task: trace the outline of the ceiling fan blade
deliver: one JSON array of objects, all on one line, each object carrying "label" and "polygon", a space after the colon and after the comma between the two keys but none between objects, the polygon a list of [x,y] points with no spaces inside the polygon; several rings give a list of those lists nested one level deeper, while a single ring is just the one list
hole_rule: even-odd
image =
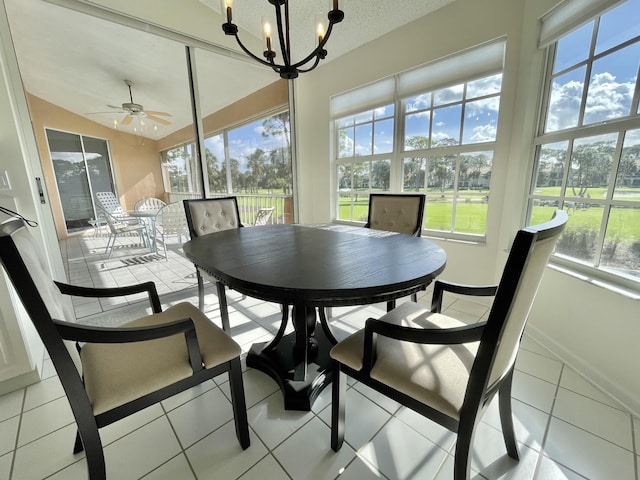
[{"label": "ceiling fan blade", "polygon": [[164,125],[169,125],[172,123],[162,118],[158,117],[154,115],[150,115],[148,111],[145,111],[147,120],[148,119]]},{"label": "ceiling fan blade", "polygon": [[128,115],[122,120],[121,125],[126,125],[130,124],[133,118],[133,116],[132,115]]},{"label": "ceiling fan blade", "polygon": [[152,111],[148,110],[143,110],[145,111],[145,113],[154,115],[169,116],[173,116],[169,113],[165,112]]}]

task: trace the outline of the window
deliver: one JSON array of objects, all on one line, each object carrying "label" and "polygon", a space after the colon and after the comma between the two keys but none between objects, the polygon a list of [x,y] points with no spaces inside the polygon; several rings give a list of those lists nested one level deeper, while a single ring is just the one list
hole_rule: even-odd
[{"label": "window", "polygon": [[[207,136],[204,141],[205,151],[208,195],[225,194],[241,194],[290,196],[292,192],[292,175],[289,138],[289,115],[287,110],[223,132]],[[199,168],[196,161],[194,143],[186,143],[161,153],[167,191],[177,194],[199,194],[201,190],[199,178]]]},{"label": "window", "polygon": [[369,192],[424,192],[427,196],[424,228],[437,236],[461,237],[485,236],[493,153],[495,147],[502,80],[504,41],[491,43],[395,76],[332,99],[332,106],[337,145],[337,220],[366,222]]},{"label": "window", "polygon": [[567,228],[557,247],[556,256],[560,261],[587,270],[597,269],[610,278],[616,278],[624,283],[640,282],[640,130],[638,70],[640,65],[640,0],[628,0],[566,33],[562,31],[549,47],[546,90],[537,138],[528,212],[529,222],[536,223],[549,218],[553,209],[562,208],[568,211],[570,218]]}]

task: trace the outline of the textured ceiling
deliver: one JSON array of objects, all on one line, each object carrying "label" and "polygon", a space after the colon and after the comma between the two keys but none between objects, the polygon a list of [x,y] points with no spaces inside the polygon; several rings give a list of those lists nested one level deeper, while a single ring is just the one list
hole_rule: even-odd
[{"label": "textured ceiling", "polygon": [[[158,130],[145,127],[147,137],[160,138],[191,123],[184,46],[179,43],[39,0],[5,0],[13,40],[24,85],[29,93],[100,123],[111,126],[115,120],[121,122],[124,117],[115,107],[130,101],[125,79],[133,81],[133,100],[149,110],[171,113],[169,126],[152,123]],[[340,0],[340,7],[345,13],[345,20],[335,27],[327,47],[329,54],[324,63],[452,2],[454,0]],[[204,114],[214,112],[278,79],[274,72],[210,52],[198,50],[196,61]],[[295,61],[307,55],[314,46],[313,22],[316,14],[326,15],[332,2],[313,0],[290,0],[292,55]],[[234,21],[242,29],[260,38],[260,16],[273,16],[273,6],[266,0],[234,0]],[[198,0],[219,14],[220,0]],[[225,48],[238,48],[231,37],[225,37]],[[157,0],[154,7],[162,9],[162,3],[177,0]]]}]

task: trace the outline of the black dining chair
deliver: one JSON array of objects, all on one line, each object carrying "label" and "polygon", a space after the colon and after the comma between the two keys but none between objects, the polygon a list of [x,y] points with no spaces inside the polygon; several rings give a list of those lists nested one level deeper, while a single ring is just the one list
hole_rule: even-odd
[{"label": "black dining chair", "polygon": [[368,217],[364,228],[368,228],[406,234],[419,237],[422,230],[425,206],[425,194],[375,194],[373,193],[369,195],[369,200]]},{"label": "black dining chair", "polygon": [[[425,206],[425,194],[370,194],[369,201],[368,217],[365,227],[373,229],[410,235],[417,237],[421,236]],[[396,306],[395,300],[387,302],[387,312]],[[411,296],[412,301],[417,302],[417,293],[413,293]]]},{"label": "black dining chair", "polygon": [[[214,234],[221,231],[245,227],[240,220],[240,215],[236,196],[201,199],[189,199],[183,200],[189,234],[193,238]],[[200,310],[204,310],[204,277],[210,279],[216,286],[219,295],[219,301],[224,301],[224,285],[212,278],[195,264],[197,278],[199,305]],[[223,325],[227,325],[228,319],[223,319]],[[223,328],[228,331],[226,327]]]},{"label": "black dining chair", "polygon": [[[567,212],[558,209],[550,221],[540,225],[524,228],[517,233],[499,284],[495,286],[472,286],[436,281],[430,310],[414,302],[406,302],[378,319],[368,318],[364,328],[335,345],[329,354],[333,358],[331,448],[337,452],[343,444],[345,432],[345,403],[346,385],[345,374],[441,425],[457,434],[454,467],[454,480],[465,480],[469,478],[474,433],[485,410],[497,393],[502,430],[508,455],[517,460],[519,456],[511,409],[511,389],[516,358],[527,319],[545,268],[568,219]],[[494,296],[488,320],[469,325],[441,312],[444,291],[460,295]]]},{"label": "black dining chair", "polygon": [[[224,373],[228,373],[236,435],[242,448],[249,448],[250,442],[240,356],[241,347],[193,305],[187,302],[179,303],[163,311],[154,282],[115,288],[96,288],[66,284],[52,279],[40,250],[22,220],[10,220],[0,224],[0,260],[37,332],[46,348],[67,397],[77,424],[77,432],[74,453],[85,451],[90,480],[104,480],[108,477],[99,429]],[[77,323],[67,296],[94,297],[100,298],[147,293],[153,313],[115,327],[96,327]]]}]

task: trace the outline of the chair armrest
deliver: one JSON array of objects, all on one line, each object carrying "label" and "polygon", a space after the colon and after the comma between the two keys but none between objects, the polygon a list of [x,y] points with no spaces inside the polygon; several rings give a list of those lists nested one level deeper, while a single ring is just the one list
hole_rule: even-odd
[{"label": "chair armrest", "polygon": [[162,311],[159,296],[154,282],[147,282],[127,286],[104,288],[86,287],[68,284],[66,283],[55,281],[55,283],[63,294],[82,297],[93,297],[98,298],[123,296],[146,292],[148,293],[153,313],[158,313]]},{"label": "chair armrest", "polygon": [[439,280],[435,280],[431,306],[430,311],[437,313],[441,312],[443,296],[444,291],[463,295],[474,296],[494,296],[497,290],[497,285],[470,285],[460,284]]},{"label": "chair armrest", "polygon": [[104,343],[111,344],[139,342],[163,338],[184,333],[191,366],[194,372],[201,370],[203,365],[194,323],[191,317],[155,325],[130,327],[104,327],[75,324],[54,319],[53,321],[62,338],[66,340],[89,343]]},{"label": "chair armrest", "polygon": [[479,322],[475,324],[451,328],[417,328],[393,324],[370,317],[366,322],[364,333],[363,366],[364,370],[369,372],[375,363],[377,356],[377,336],[380,335],[397,340],[423,344],[431,344],[446,345],[467,343],[480,341],[486,322]]}]

